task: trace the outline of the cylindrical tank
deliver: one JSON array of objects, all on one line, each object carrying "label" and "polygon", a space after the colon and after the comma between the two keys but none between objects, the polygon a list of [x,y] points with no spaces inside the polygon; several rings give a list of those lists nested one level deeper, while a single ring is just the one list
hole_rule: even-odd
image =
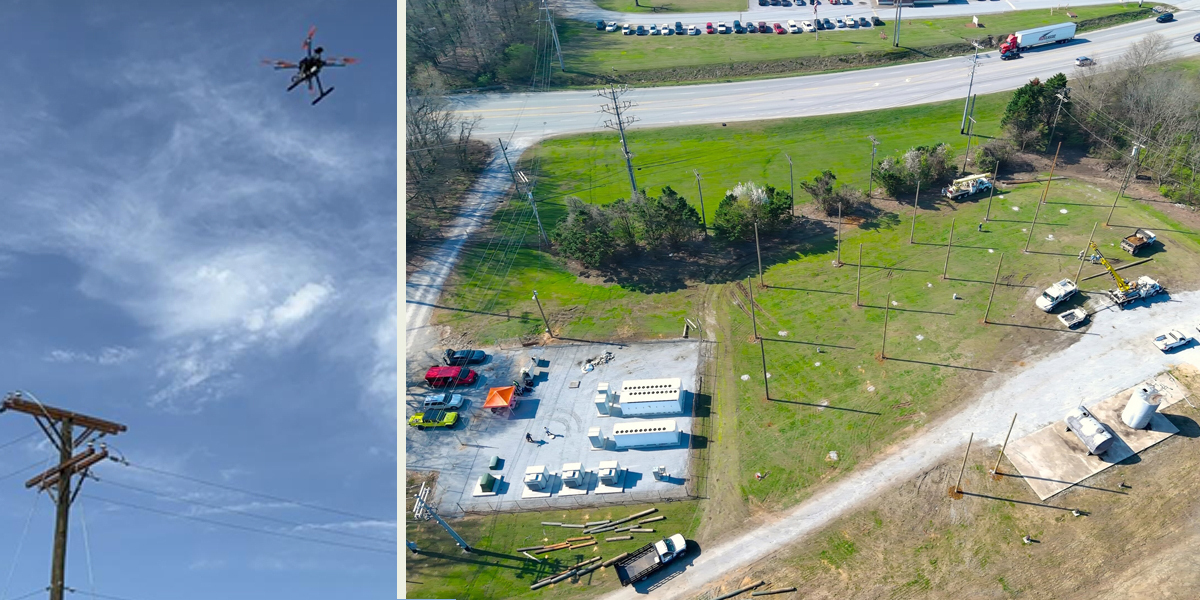
[{"label": "cylindrical tank", "polygon": [[1143,386],[1134,390],[1128,403],[1122,413],[1122,421],[1128,426],[1134,429],[1142,429],[1147,427],[1153,415],[1157,410],[1159,403],[1158,395],[1148,386]]},{"label": "cylindrical tank", "polygon": [[1089,413],[1085,409],[1076,408],[1067,413],[1065,420],[1068,430],[1073,432],[1087,448],[1090,455],[1099,455],[1104,453],[1114,442],[1112,435],[1108,433],[1107,429]]}]

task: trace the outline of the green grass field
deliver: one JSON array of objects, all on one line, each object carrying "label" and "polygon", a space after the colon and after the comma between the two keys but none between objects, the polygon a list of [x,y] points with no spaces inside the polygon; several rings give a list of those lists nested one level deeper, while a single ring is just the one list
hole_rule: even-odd
[{"label": "green grass field", "polygon": [[[477,552],[464,554],[435,522],[406,522],[406,540],[417,542],[422,554],[406,556],[406,579],[408,583],[408,597],[474,599],[518,598],[530,597],[557,599],[591,595],[621,587],[611,567],[596,570],[577,581],[567,580],[532,592],[529,588],[534,582],[596,556],[603,557],[600,562],[679,532],[690,539],[699,524],[700,513],[697,501],[654,504],[658,511],[644,518],[666,515],[667,519],[644,525],[656,533],[618,534],[597,534],[598,544],[574,550],[561,550],[545,554],[531,553],[543,562],[538,563],[517,552],[515,548],[560,542],[570,537],[582,536],[582,530],[540,525],[543,520],[570,523],[620,519],[646,509],[647,505],[605,507],[581,510],[510,513],[456,520],[452,526]],[[608,543],[604,537],[632,534],[635,539]]]},{"label": "green grass field", "polygon": [[635,4],[634,0],[596,0],[596,4],[601,8],[608,10],[626,13],[651,13],[656,8],[658,13],[686,13],[745,10],[748,5],[746,0],[641,0]]},{"label": "green grass field", "polygon": [[[786,35],[741,34],[688,36],[625,36],[617,32],[597,32],[592,23],[568,22],[562,35],[565,58],[571,72],[607,76],[616,68],[619,73],[745,63],[766,63],[803,58],[828,57],[892,52],[893,25],[888,15],[883,15],[887,26],[819,35],[810,34]],[[907,48],[921,48],[968,43],[977,39],[1010,34],[1014,31],[1070,20],[1059,11],[1052,15],[1049,10],[1027,10],[985,16],[980,19],[985,28],[966,27],[971,23],[970,18],[904,19],[901,29],[901,44]],[[1072,7],[1080,22],[1095,19],[1114,19],[1113,23],[1144,18],[1151,14],[1148,8],[1139,9],[1136,4]],[[810,9],[797,8],[795,14],[778,17],[784,25],[789,17],[798,21],[812,18]],[[675,23],[676,18],[664,16],[663,22]],[[824,14],[832,18],[837,8]],[[795,71],[807,71],[802,63]]]}]

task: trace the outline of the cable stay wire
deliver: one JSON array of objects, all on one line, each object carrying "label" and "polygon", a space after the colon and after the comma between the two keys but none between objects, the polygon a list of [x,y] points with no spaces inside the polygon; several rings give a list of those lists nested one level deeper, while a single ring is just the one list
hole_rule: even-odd
[{"label": "cable stay wire", "polygon": [[[17,545],[12,564],[4,585],[0,590],[0,600],[5,600],[19,561],[20,555],[33,517],[40,502],[41,494],[35,494],[31,505],[29,514],[27,518]],[[48,466],[53,456],[48,456],[43,465]]]},{"label": "cable stay wire", "polygon": [[92,478],[104,485],[109,485],[177,502],[194,505],[218,511],[231,513],[284,525],[303,528],[315,528],[327,533],[353,538],[380,542],[395,545],[397,540],[386,538],[322,528],[310,524],[258,514],[247,511],[189,499],[105,479]]},{"label": "cable stay wire", "polygon": [[396,555],[395,549],[383,549],[331,541],[321,539],[241,525],[185,514],[166,511],[132,503],[86,494],[80,496],[106,503],[169,517],[193,521],[243,531],[330,546],[383,554]]},{"label": "cable stay wire", "polygon": [[86,562],[90,593],[92,597],[96,597],[95,590],[95,585],[94,576],[90,546],[90,540],[84,507],[84,503],[80,500],[79,505],[83,533]]},{"label": "cable stay wire", "polygon": [[[17,596],[6,600],[24,600],[36,596],[40,594],[48,594],[49,592],[48,588],[42,588],[25,594],[20,596]],[[7,597],[0,596],[0,598],[5,598]]]}]

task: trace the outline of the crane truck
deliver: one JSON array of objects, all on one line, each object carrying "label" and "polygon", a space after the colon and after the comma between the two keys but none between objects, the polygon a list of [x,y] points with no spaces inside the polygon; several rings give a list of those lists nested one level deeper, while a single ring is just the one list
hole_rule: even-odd
[{"label": "crane truck", "polygon": [[1019,31],[1010,35],[1000,44],[1000,50],[1002,54],[1012,51],[1022,51],[1033,47],[1052,43],[1065,44],[1074,38],[1076,31],[1076,24],[1068,22]]},{"label": "crane truck", "polygon": [[1107,271],[1117,285],[1117,289],[1107,291],[1108,296],[1121,308],[1128,304],[1140,299],[1147,299],[1165,290],[1158,282],[1147,276],[1140,276],[1135,283],[1129,283],[1116,271],[1102,254],[1094,241],[1089,243],[1089,249],[1092,253],[1092,257],[1097,258]]},{"label": "crane truck", "polygon": [[955,201],[963,199],[978,193],[987,192],[991,190],[993,185],[989,180],[987,174],[977,174],[954,180],[951,185],[943,188],[942,193],[945,197]]},{"label": "crane truck", "polygon": [[631,553],[627,557],[616,563],[615,570],[623,587],[642,580],[661,569],[672,560],[686,552],[686,541],[681,534],[676,534],[665,539],[648,544]]}]

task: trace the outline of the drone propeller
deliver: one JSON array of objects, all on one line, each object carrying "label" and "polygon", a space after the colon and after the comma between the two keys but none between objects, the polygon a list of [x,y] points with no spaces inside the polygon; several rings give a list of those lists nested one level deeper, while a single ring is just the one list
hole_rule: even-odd
[{"label": "drone propeller", "polygon": [[292,62],[280,60],[267,59],[263,59],[262,63],[272,66],[277,69],[297,68],[298,64]]},{"label": "drone propeller", "polygon": [[337,58],[332,58],[326,59],[326,66],[343,66],[355,64],[358,62],[358,59],[350,57],[339,57]]},{"label": "drone propeller", "polygon": [[302,46],[302,50],[308,51],[311,47],[311,43],[316,31],[316,26],[312,26],[309,30],[306,38]]}]

